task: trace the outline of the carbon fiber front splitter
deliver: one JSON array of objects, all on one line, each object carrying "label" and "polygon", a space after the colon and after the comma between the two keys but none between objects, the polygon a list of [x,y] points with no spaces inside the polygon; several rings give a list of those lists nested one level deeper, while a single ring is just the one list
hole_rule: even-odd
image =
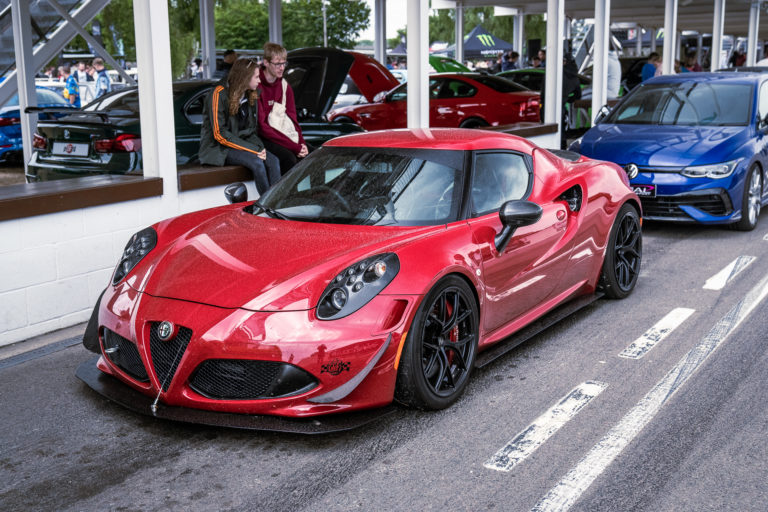
[{"label": "carbon fiber front splitter", "polygon": [[355,429],[382,418],[396,411],[398,406],[392,405],[382,408],[301,419],[287,418],[274,416],[225,413],[178,407],[170,407],[159,403],[154,413],[151,406],[153,402],[152,398],[142,394],[99,370],[96,365],[98,357],[80,363],[75,375],[96,392],[128,409],[138,413],[162,419],[212,426],[261,431],[268,431],[299,434],[324,434]]}]

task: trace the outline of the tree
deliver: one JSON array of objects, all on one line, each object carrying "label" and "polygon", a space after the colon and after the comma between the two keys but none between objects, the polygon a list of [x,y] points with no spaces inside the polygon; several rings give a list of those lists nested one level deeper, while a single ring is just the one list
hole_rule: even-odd
[{"label": "tree", "polygon": [[245,49],[252,49],[261,48],[268,38],[268,14],[266,6],[262,3],[248,0],[232,0],[215,6],[215,30],[217,47],[232,49],[238,48]]}]

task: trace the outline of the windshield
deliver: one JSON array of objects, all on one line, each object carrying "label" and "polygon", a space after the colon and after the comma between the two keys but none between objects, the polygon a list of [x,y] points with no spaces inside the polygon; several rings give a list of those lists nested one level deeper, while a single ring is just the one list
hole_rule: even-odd
[{"label": "windshield", "polygon": [[704,82],[689,82],[683,82],[656,84],[644,84],[635,90],[622,102],[616,107],[606,119],[605,123],[624,124],[678,125],[694,126],[705,125],[717,126],[744,125],[749,124],[751,101],[744,101],[753,97],[751,84]]},{"label": "windshield", "polygon": [[443,224],[457,220],[463,190],[461,169],[464,157],[462,151],[417,150],[370,148],[324,148],[316,150],[298,164],[259,200],[261,204],[295,220],[341,224],[414,226]]}]

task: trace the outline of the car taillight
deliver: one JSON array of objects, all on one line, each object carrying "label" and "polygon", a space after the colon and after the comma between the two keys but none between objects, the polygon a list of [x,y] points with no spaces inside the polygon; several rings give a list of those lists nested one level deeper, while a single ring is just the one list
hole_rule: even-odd
[{"label": "car taillight", "polygon": [[12,126],[10,125],[20,124],[20,118],[16,117],[0,117],[0,127],[5,126]]},{"label": "car taillight", "polygon": [[37,133],[34,133],[32,142],[33,148],[38,149],[45,150],[47,147],[47,139],[43,136]]},{"label": "car taillight", "polygon": [[141,140],[140,136],[133,134],[122,134],[113,139],[100,139],[94,141],[94,150],[98,153],[131,152],[138,152],[141,148]]}]

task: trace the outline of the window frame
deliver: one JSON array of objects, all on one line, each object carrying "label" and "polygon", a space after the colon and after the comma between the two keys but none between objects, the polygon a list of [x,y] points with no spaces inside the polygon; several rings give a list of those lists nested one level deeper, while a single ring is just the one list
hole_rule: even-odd
[{"label": "window frame", "polygon": [[486,150],[478,150],[472,151],[469,157],[471,162],[471,169],[469,179],[467,183],[466,202],[467,200],[467,219],[478,218],[493,213],[497,213],[502,205],[497,208],[479,212],[475,211],[474,201],[472,195],[472,188],[475,179],[478,174],[477,167],[477,160],[479,156],[490,154],[506,154],[521,157],[528,174],[528,182],[525,192],[519,200],[523,201],[528,200],[532,192],[534,179],[533,162],[531,155],[517,151],[501,149],[490,149]]}]

